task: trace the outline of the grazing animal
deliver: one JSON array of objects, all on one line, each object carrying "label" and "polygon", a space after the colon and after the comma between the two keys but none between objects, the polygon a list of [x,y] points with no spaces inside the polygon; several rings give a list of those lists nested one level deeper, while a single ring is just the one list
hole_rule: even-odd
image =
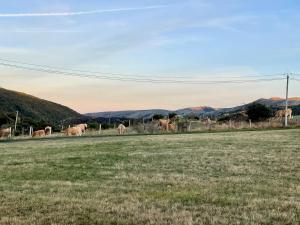
[{"label": "grazing animal", "polygon": [[176,131],[176,127],[175,124],[168,124],[168,130],[174,132]]},{"label": "grazing animal", "polygon": [[175,124],[172,123],[172,120],[168,119],[160,119],[159,122],[159,126],[160,126],[162,130],[167,131],[176,131],[176,127]]},{"label": "grazing animal", "polygon": [[44,137],[45,135],[45,130],[36,130],[38,131],[34,131],[32,135],[32,137]]},{"label": "grazing animal", "polygon": [[281,118],[286,116],[284,115],[287,115],[291,120],[292,116],[292,109],[286,109],[288,110],[283,109],[285,110],[279,110],[276,112],[275,117]]},{"label": "grazing animal", "polygon": [[76,126],[75,127],[71,127],[66,130],[66,135],[69,136],[81,136],[82,134],[82,129],[80,127]]},{"label": "grazing animal", "polygon": [[79,127],[81,129],[82,133],[86,133],[85,132],[88,126],[87,124],[79,124],[74,127]]},{"label": "grazing animal", "polygon": [[123,124],[119,124],[118,128],[117,129],[119,135],[124,135],[126,128]]},{"label": "grazing animal", "polygon": [[11,126],[10,128],[2,129],[0,131],[0,139],[2,137],[11,138],[12,133]]},{"label": "grazing animal", "polygon": [[162,129],[163,130],[169,131],[168,130],[169,126],[168,126],[170,123],[170,119],[159,119],[159,125]]},{"label": "grazing animal", "polygon": [[45,135],[51,135],[52,133],[52,127],[48,126],[46,127],[45,127],[44,131],[45,129]]}]

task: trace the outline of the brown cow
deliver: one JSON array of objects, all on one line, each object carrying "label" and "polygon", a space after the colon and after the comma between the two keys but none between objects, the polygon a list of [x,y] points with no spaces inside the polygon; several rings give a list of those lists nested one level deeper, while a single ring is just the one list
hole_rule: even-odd
[{"label": "brown cow", "polygon": [[66,135],[69,136],[81,136],[82,134],[82,129],[80,127],[76,126],[75,127],[71,127],[66,130]]},{"label": "brown cow", "polygon": [[170,120],[168,119],[159,119],[159,126],[163,129],[161,130],[166,130],[167,132],[168,128],[168,124],[170,123]]},{"label": "brown cow", "polygon": [[38,131],[34,131],[32,135],[32,137],[44,137],[45,135],[45,130],[36,130]]},{"label": "brown cow", "polygon": [[168,130],[174,132],[176,131],[176,127],[175,124],[168,124]]},{"label": "brown cow", "polygon": [[119,124],[118,128],[117,129],[119,135],[124,135],[126,128],[123,124]]},{"label": "brown cow", "polygon": [[160,119],[159,121],[159,125],[163,131],[176,131],[176,127],[175,124],[172,123],[172,120],[168,119]]},{"label": "brown cow", "polygon": [[286,109],[288,110],[283,109],[285,110],[279,110],[275,113],[275,117],[281,118],[286,116],[284,115],[287,115],[291,120],[292,114],[292,109]]},{"label": "brown cow", "polygon": [[10,128],[2,129],[0,131],[0,139],[2,137],[11,138],[12,133],[11,126]]},{"label": "brown cow", "polygon": [[86,124],[77,124],[79,125],[75,125],[75,127],[79,127],[81,129],[82,133],[85,133],[86,128],[87,130],[88,125]]}]

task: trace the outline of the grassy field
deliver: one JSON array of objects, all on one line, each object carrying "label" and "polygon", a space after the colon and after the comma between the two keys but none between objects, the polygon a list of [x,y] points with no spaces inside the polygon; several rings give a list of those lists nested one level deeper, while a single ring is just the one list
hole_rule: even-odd
[{"label": "grassy field", "polygon": [[300,218],[300,129],[290,130],[256,131],[216,133],[142,136],[70,138],[41,140],[31,140],[0,143],[0,224],[161,224],[299,224]]}]

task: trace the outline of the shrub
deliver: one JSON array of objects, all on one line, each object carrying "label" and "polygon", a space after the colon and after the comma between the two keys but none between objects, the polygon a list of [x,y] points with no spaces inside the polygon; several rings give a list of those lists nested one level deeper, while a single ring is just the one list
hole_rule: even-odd
[{"label": "shrub", "polygon": [[99,124],[96,122],[91,122],[87,123],[89,129],[99,129]]},{"label": "shrub", "polygon": [[135,131],[140,134],[141,133],[151,133],[149,134],[158,133],[160,130],[157,122],[153,121],[154,122],[151,122],[143,124],[140,123],[130,127]]},{"label": "shrub", "polygon": [[170,118],[168,119],[172,119],[178,115],[175,113],[169,113],[168,117]]},{"label": "shrub", "polygon": [[163,115],[159,114],[155,114],[153,117],[154,121],[155,120],[163,119],[165,117]]},{"label": "shrub", "polygon": [[271,117],[272,117],[272,110],[268,107],[262,104],[256,103],[252,103],[254,104],[249,105],[247,109],[247,114],[249,118],[250,119],[254,122],[258,121],[262,121],[267,119]]}]

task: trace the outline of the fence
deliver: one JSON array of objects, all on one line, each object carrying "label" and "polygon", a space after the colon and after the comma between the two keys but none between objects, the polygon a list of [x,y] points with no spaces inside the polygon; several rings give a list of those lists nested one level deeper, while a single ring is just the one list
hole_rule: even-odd
[{"label": "fence", "polygon": [[[262,122],[240,121],[232,121],[234,120],[224,122],[212,121],[208,122],[198,121],[185,121],[177,124],[175,133],[195,132],[216,131],[236,130],[249,129],[264,129],[279,128],[284,127],[284,119],[272,119]],[[146,123],[138,123],[126,128],[125,134],[129,135],[132,134],[152,134],[173,133],[171,132],[162,130],[158,125],[158,121],[154,121]],[[88,129],[82,136],[111,136],[118,135],[117,128],[105,129],[101,129],[101,124],[98,129]],[[289,127],[300,127],[300,116],[289,119]],[[24,134],[19,136],[12,138],[14,139],[27,139],[32,137],[28,134]],[[51,137],[63,137],[67,135],[62,132],[57,132],[52,134]],[[46,136],[49,138],[51,136]]]}]

